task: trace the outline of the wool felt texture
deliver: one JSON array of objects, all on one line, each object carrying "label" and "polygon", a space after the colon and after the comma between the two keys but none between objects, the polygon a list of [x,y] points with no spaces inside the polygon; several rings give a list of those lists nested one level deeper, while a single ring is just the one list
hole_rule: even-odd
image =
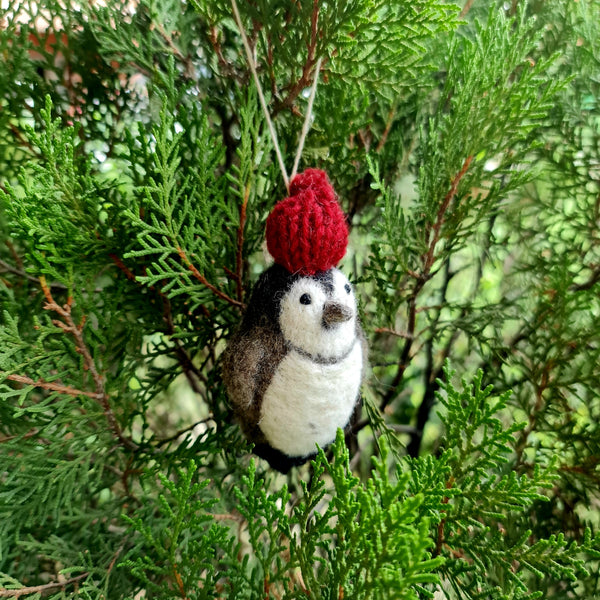
[{"label": "wool felt texture", "polygon": [[312,275],[320,271],[326,271],[337,265],[345,253],[348,241],[348,230],[344,214],[339,204],[335,193],[325,172],[318,169],[307,169],[292,180],[290,186],[290,196],[276,204],[267,220],[266,229],[267,247],[275,262],[283,266],[291,273],[300,273],[306,275]]},{"label": "wool felt texture", "polygon": [[366,359],[366,343],[358,318],[354,293],[346,277],[337,268],[307,276],[291,272],[275,263],[259,278],[239,329],[232,338],[223,356],[223,379],[235,412],[247,438],[255,444],[255,453],[269,461],[272,467],[283,472],[315,455],[317,445],[324,447],[333,441],[338,427],[347,427],[360,399],[359,391]]}]

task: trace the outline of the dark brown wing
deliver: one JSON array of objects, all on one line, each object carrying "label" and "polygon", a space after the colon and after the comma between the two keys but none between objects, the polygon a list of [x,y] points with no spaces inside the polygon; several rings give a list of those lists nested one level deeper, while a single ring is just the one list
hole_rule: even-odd
[{"label": "dark brown wing", "polygon": [[223,356],[223,378],[230,401],[244,431],[251,441],[259,442],[257,425],[259,421],[263,395],[269,384],[277,367],[287,352],[283,338],[279,332],[270,326],[257,326],[236,333],[231,340]]}]

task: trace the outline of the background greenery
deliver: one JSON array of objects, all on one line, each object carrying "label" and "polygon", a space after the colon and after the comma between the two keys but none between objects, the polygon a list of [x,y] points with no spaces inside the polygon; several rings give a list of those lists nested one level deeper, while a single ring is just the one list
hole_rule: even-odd
[{"label": "background greenery", "polygon": [[300,166],[326,169],[352,227],[350,249],[341,267],[355,282],[371,350],[363,413],[352,434],[288,477],[271,472],[242,439],[221,384],[219,358],[266,259],[261,249],[267,212],[286,193],[227,0],[89,2],[5,0],[0,21],[0,597],[155,598],[471,599],[594,598],[599,597],[600,519],[600,3],[594,0],[500,3],[478,0],[459,6],[438,0],[399,1],[367,0],[257,0],[239,3],[288,168],[293,161],[317,58],[323,58],[312,126]]}]

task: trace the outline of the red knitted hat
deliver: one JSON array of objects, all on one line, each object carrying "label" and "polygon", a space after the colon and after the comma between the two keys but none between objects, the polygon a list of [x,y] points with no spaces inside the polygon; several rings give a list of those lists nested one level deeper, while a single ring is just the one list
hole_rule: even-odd
[{"label": "red knitted hat", "polygon": [[337,265],[345,253],[348,241],[348,230],[344,214],[339,204],[335,193],[325,172],[317,169],[307,169],[293,179],[290,185],[290,196],[276,204],[269,216],[266,225],[266,235],[267,247],[275,262],[283,266],[292,273],[300,273],[304,275],[312,275],[319,271],[325,271]]}]

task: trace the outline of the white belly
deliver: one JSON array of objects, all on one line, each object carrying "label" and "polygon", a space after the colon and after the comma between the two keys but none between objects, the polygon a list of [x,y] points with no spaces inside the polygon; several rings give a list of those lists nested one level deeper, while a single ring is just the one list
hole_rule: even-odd
[{"label": "white belly", "polygon": [[318,364],[294,351],[287,354],[278,367],[264,395],[261,410],[260,428],[272,446],[289,456],[303,456],[317,452],[316,444],[323,448],[335,439],[337,428],[342,428],[348,423],[355,406],[361,382],[362,364],[362,350],[360,342],[356,340],[350,354],[339,362],[329,365]]}]

